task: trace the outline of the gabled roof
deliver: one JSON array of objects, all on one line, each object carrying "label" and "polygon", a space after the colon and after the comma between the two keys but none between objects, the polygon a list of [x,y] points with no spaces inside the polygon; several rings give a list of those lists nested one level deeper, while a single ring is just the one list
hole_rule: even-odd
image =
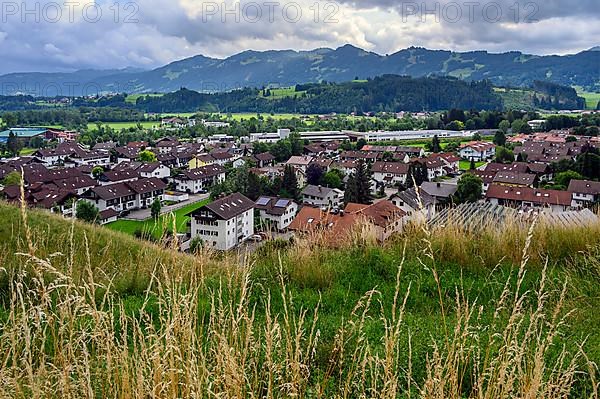
[{"label": "gabled roof", "polygon": [[389,173],[399,175],[404,175],[408,174],[410,166],[411,165],[403,163],[397,162],[375,162],[372,166],[372,172],[377,173]]},{"label": "gabled roof", "polygon": [[125,183],[117,183],[112,185],[100,186],[91,189],[90,191],[96,194],[100,198],[104,200],[109,200],[123,197],[133,195],[136,193]]},{"label": "gabled roof", "polygon": [[591,181],[583,180],[574,180],[576,179],[572,180],[571,179],[568,189],[569,192],[575,193],[596,195],[600,195],[600,182]]},{"label": "gabled roof", "polygon": [[106,220],[115,217],[116,217],[120,214],[117,211],[112,208],[108,208],[100,212],[99,217],[100,220]]},{"label": "gabled roof", "polygon": [[226,172],[225,168],[219,165],[215,164],[210,164],[199,168],[188,170],[182,171],[176,178],[187,180],[200,180],[217,176]]},{"label": "gabled roof", "polygon": [[434,197],[441,198],[449,198],[454,195],[458,188],[457,184],[450,184],[431,182],[423,182],[420,188],[423,191]]},{"label": "gabled roof", "polygon": [[506,172],[502,171],[501,172],[497,172],[493,180],[494,183],[515,184],[517,185],[530,186],[534,184],[537,178],[536,174],[521,173],[509,171]]},{"label": "gabled roof", "polygon": [[477,141],[473,141],[461,145],[460,148],[461,149],[469,148],[479,152],[487,151],[496,147],[493,143],[489,142]]},{"label": "gabled roof", "polygon": [[296,165],[307,166],[312,162],[313,158],[314,157],[308,156],[294,156],[290,157],[286,164],[291,165]]},{"label": "gabled roof", "polygon": [[527,187],[509,187],[492,184],[489,188],[486,194],[486,198],[493,198],[508,201],[522,202],[523,201],[541,205],[554,205],[571,206],[571,193],[564,191],[539,189],[535,189]]},{"label": "gabled roof", "polygon": [[116,170],[104,172],[101,176],[101,180],[106,181],[112,182],[116,182],[133,179],[136,179],[140,177],[139,173],[137,171],[129,169],[122,170]]},{"label": "gabled roof", "polygon": [[62,189],[69,190],[75,190],[84,188],[93,187],[97,185],[96,181],[86,175],[81,176],[76,176],[60,180],[53,181],[53,184]]},{"label": "gabled roof", "polygon": [[256,201],[255,206],[256,209],[264,210],[268,214],[272,215],[279,216],[283,215],[286,211],[288,207],[294,204],[294,201],[290,199],[275,197],[262,196]]},{"label": "gabled roof", "polygon": [[348,203],[343,213],[333,214],[323,211],[319,208],[303,207],[288,228],[296,231],[309,232],[317,230],[329,230],[337,242],[342,236],[350,231],[353,226],[362,221],[367,221],[377,226],[386,228],[390,223],[395,222],[397,218],[404,216],[405,212],[398,208],[391,202],[384,200],[371,205],[367,205],[351,203]]},{"label": "gabled roof", "polygon": [[319,186],[311,185],[307,185],[302,191],[302,195],[306,195],[315,197],[320,198],[325,198],[336,189],[331,188]]},{"label": "gabled roof", "polygon": [[155,177],[142,179],[126,183],[132,190],[138,194],[143,194],[151,192],[160,190],[164,190],[167,186],[163,181]]},{"label": "gabled roof", "polygon": [[255,203],[240,193],[234,193],[226,197],[214,201],[190,213],[193,216],[198,216],[203,210],[207,209],[214,213],[222,220],[228,220],[249,210],[254,208]]},{"label": "gabled roof", "polygon": [[419,188],[412,187],[404,191],[394,194],[390,199],[398,198],[411,208],[416,210],[422,207],[427,207],[436,203],[435,198]]},{"label": "gabled roof", "polygon": [[268,162],[272,161],[276,159],[273,155],[267,152],[264,153],[256,154],[253,157],[260,161],[264,162]]}]

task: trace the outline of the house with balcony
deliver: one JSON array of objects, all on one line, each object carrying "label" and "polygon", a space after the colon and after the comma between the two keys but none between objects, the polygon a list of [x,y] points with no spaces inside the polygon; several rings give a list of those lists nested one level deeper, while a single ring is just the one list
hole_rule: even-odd
[{"label": "house with balcony", "polygon": [[577,208],[588,207],[600,202],[600,182],[581,180],[574,180],[576,179],[570,181],[568,189],[572,196],[572,206]]},{"label": "house with balcony", "polygon": [[191,239],[199,238],[207,247],[225,251],[235,248],[254,234],[254,211],[255,203],[240,193],[235,193],[228,196],[216,200],[190,213],[190,235]]},{"label": "house with balcony", "polygon": [[294,200],[284,198],[263,196],[258,199],[255,204],[255,208],[258,212],[261,221],[270,223],[279,231],[284,231],[291,223],[295,217],[298,210],[298,205]]}]

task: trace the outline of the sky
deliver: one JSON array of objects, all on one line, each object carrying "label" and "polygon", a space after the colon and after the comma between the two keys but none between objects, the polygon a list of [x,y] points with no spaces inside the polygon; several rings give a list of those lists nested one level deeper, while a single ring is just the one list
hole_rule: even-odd
[{"label": "sky", "polygon": [[329,1],[303,0],[280,2],[269,0],[246,1],[150,0],[121,1],[117,0],[51,0],[0,0],[0,74],[19,72],[56,72],[86,69],[155,68],[173,61],[196,55],[223,58],[245,50],[309,50],[321,47],[335,48],[348,43],[380,54],[389,54],[411,46],[459,51],[486,50],[491,52],[518,51],[533,54],[572,54],[600,45],[600,8],[595,0],[549,0],[534,2],[528,0],[462,1],[441,0],[397,1],[391,0]]}]

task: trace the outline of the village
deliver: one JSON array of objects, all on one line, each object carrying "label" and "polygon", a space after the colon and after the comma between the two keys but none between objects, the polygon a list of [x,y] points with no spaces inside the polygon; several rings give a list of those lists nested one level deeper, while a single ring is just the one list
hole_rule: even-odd
[{"label": "village", "polygon": [[[56,143],[27,155],[1,159],[0,166],[1,194],[9,203],[25,201],[28,206],[45,209],[68,218],[75,217],[108,226],[122,220],[145,221],[176,210],[185,211],[186,222],[184,231],[171,231],[180,249],[187,252],[201,246],[223,251],[233,250],[247,243],[260,243],[274,238],[323,232],[334,244],[354,228],[366,222],[374,228],[378,240],[382,242],[402,231],[408,223],[419,221],[442,223],[452,209],[459,210],[468,203],[470,214],[498,215],[500,209],[510,210],[512,217],[535,214],[552,215],[550,219],[562,223],[579,223],[597,219],[596,214],[589,210],[600,202],[600,183],[572,174],[561,190],[555,187],[566,174],[556,166],[577,162],[581,155],[600,148],[598,137],[575,136],[568,130],[539,133],[508,135],[505,140],[515,153],[505,158],[491,138],[496,131],[450,131],[436,130],[384,132],[324,131],[293,133],[287,128],[271,133],[257,133],[241,138],[220,134],[194,140],[180,140],[174,136],[166,136],[151,143],[140,141],[120,146],[113,142],[103,142],[87,147],[77,142],[78,132],[53,129],[14,128],[0,134],[0,138],[25,141],[40,140]],[[280,159],[268,151],[269,145],[284,142],[293,144],[294,149],[289,157]],[[172,118],[161,123],[173,132],[196,121]],[[438,142],[446,137],[463,140],[457,148],[444,152]],[[395,145],[403,140],[432,140],[432,146]]]}]

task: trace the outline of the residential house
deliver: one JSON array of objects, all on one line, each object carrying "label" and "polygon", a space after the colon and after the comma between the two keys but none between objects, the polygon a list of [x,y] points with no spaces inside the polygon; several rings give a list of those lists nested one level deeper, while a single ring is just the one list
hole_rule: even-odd
[{"label": "residential house", "polygon": [[165,179],[170,177],[171,171],[168,167],[158,162],[151,163],[145,163],[140,166],[137,170],[141,176],[141,177],[145,178],[156,177],[154,178]]},{"label": "residential house", "polygon": [[329,172],[333,167],[334,162],[332,159],[326,158],[313,158],[313,159],[310,165],[316,165],[321,168],[321,170],[325,173]]},{"label": "residential house", "polygon": [[95,187],[87,191],[82,197],[82,198],[95,204],[99,211],[103,211],[109,208],[111,208],[118,212],[135,209],[138,202],[136,200],[136,193],[131,189],[127,183],[118,183],[114,184]]},{"label": "residential house", "polygon": [[342,205],[344,197],[344,192],[338,189],[334,189],[326,187],[311,185],[307,185],[302,191],[302,200],[305,205],[322,208],[336,208]]},{"label": "residential house", "polygon": [[298,204],[294,201],[290,199],[263,196],[258,199],[255,204],[255,208],[259,213],[260,221],[272,223],[278,231],[284,231],[291,223],[295,217],[298,210]]},{"label": "residential house", "polygon": [[137,171],[129,169],[124,169],[122,170],[117,170],[107,171],[103,173],[100,176],[98,180],[101,185],[109,185],[117,183],[129,182],[138,180],[140,178],[140,174]]},{"label": "residential house", "polygon": [[190,213],[191,218],[190,225],[190,233],[191,239],[200,238],[203,243],[209,247],[225,251],[234,248],[246,240],[254,234],[254,202],[239,193],[235,193],[226,197],[219,199],[196,210]]},{"label": "residential house", "polygon": [[222,183],[225,179],[225,169],[221,166],[215,164],[180,172],[179,174],[171,178],[171,181],[175,184],[177,192],[178,191],[194,194],[203,192],[207,192],[212,185]]},{"label": "residential house", "polygon": [[87,191],[97,185],[96,181],[90,177],[86,175],[81,176],[77,175],[63,179],[54,180],[51,184],[55,185],[58,189],[75,193],[77,195],[83,195]]},{"label": "residential house", "polygon": [[479,161],[484,161],[493,158],[495,155],[495,146],[492,142],[474,141],[460,145],[459,154],[462,158],[470,160]]},{"label": "residential house", "polygon": [[434,153],[427,158],[432,159],[438,159],[443,162],[444,173],[442,174],[446,175],[457,174],[460,170],[459,162],[461,158],[451,153]]},{"label": "residential house", "polygon": [[537,177],[535,174],[512,172],[505,172],[501,171],[497,172],[493,180],[493,184],[516,187],[534,187],[537,183]]},{"label": "residential house", "polygon": [[382,185],[389,187],[397,186],[399,184],[406,184],[409,172],[410,165],[405,163],[395,162],[375,162],[372,166],[373,179],[377,182],[378,185]]},{"label": "residential house", "polygon": [[572,207],[587,207],[600,202],[600,182],[572,179],[567,190],[572,194]]},{"label": "residential house", "polygon": [[437,200],[418,187],[412,187],[408,189],[394,194],[388,199],[396,206],[406,213],[407,217],[410,219],[424,219],[428,220],[435,216],[436,211],[435,206]]},{"label": "residential house", "polygon": [[214,152],[210,154],[214,159],[216,164],[219,165],[223,166],[230,162],[232,163],[236,160],[240,158],[240,156],[227,152]]},{"label": "residential house", "polygon": [[526,209],[537,208],[547,208],[554,212],[562,212],[567,210],[571,207],[572,197],[570,192],[554,190],[536,189],[528,187],[510,187],[492,184],[489,188],[486,194],[487,201],[495,205],[499,205],[515,207]]},{"label": "residential house", "polygon": [[308,166],[313,161],[313,157],[311,156],[292,156],[286,163],[286,165],[289,165],[295,168],[300,170],[304,173],[305,173]]},{"label": "residential house", "polygon": [[136,161],[142,149],[136,147],[125,146],[127,147],[118,147],[114,149],[117,155],[117,163]]},{"label": "residential house", "polygon": [[202,155],[197,155],[189,161],[188,166],[189,169],[196,169],[205,166],[209,165],[214,164],[216,160],[209,154],[204,154]]},{"label": "residential house", "polygon": [[332,245],[340,245],[357,226],[372,224],[376,237],[380,241],[384,241],[393,234],[401,231],[405,223],[405,213],[391,202],[384,200],[371,205],[349,203],[343,211],[334,213],[325,211],[319,208],[303,207],[289,227],[290,230],[303,234],[318,232],[325,234],[325,239]]},{"label": "residential house", "polygon": [[150,207],[155,200],[157,199],[162,202],[165,189],[167,185],[160,179],[156,177],[151,177],[129,182],[126,184],[136,193],[136,207],[142,209]]},{"label": "residential house", "polygon": [[473,170],[471,170],[467,172],[481,178],[482,182],[482,192],[484,195],[487,191],[489,187],[493,182],[495,177],[496,177],[497,172],[489,171]]},{"label": "residential house", "polygon": [[271,154],[267,152],[263,153],[257,154],[252,155],[253,160],[258,168],[261,168],[274,165],[276,158]]},{"label": "residential house", "polygon": [[180,143],[177,139],[169,137],[159,139],[156,143],[155,146],[158,152],[158,153],[163,154],[171,153],[172,151],[176,150]]},{"label": "residential house", "polygon": [[456,192],[458,188],[457,184],[452,184],[436,182],[423,182],[420,187],[421,191],[426,193],[434,198],[436,206],[444,205],[452,202],[452,197]]},{"label": "residential house", "polygon": [[99,213],[98,224],[103,225],[117,221],[119,214],[117,211],[112,208],[109,208],[104,210]]}]

